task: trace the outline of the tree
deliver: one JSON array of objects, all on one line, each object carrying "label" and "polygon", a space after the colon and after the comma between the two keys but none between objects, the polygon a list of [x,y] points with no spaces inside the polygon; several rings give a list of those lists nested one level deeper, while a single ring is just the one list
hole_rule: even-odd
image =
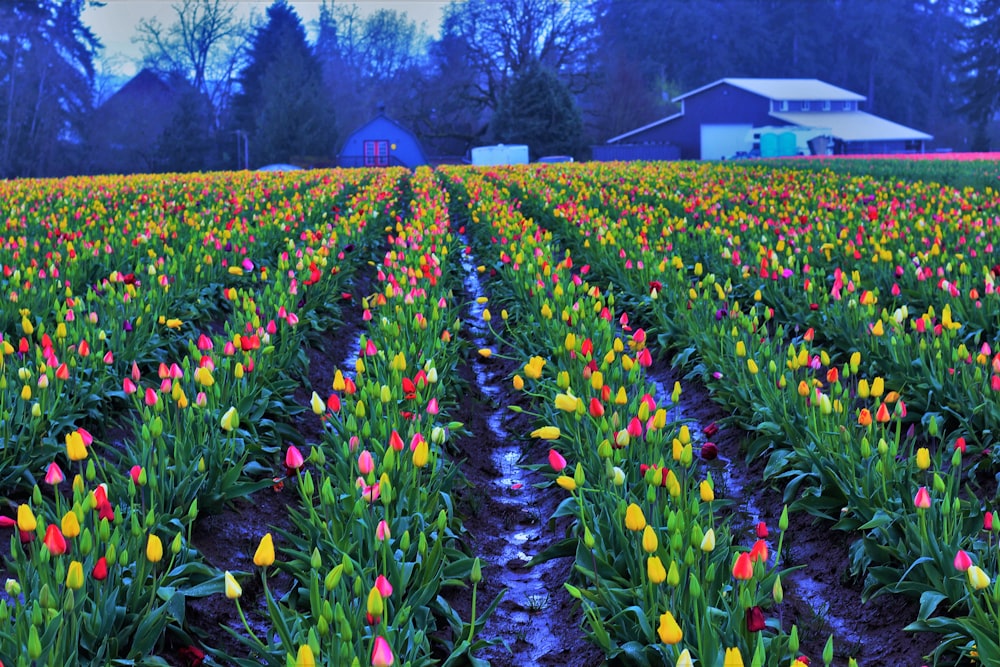
[{"label": "tree", "polygon": [[533,157],[548,155],[575,155],[579,153],[583,127],[580,113],[566,85],[562,84],[553,72],[540,63],[530,63],[523,68],[506,89],[491,124],[492,135],[497,141],[504,143],[527,144]]},{"label": "tree", "polygon": [[0,5],[0,176],[5,177],[62,174],[75,167],[82,139],[82,126],[90,106],[90,92],[94,75],[93,56],[101,44],[80,19],[85,0],[8,0]]},{"label": "tree", "polygon": [[495,110],[509,81],[532,63],[540,63],[565,81],[570,91],[575,94],[585,89],[589,79],[589,64],[595,45],[596,26],[590,1],[580,0],[454,0],[445,8],[442,29],[442,40],[454,40],[466,44],[465,65],[475,73],[474,93],[481,105]]},{"label": "tree", "polygon": [[136,41],[141,45],[145,65],[165,75],[179,73],[185,76],[197,90],[209,98],[215,111],[219,112],[228,102],[233,79],[248,29],[247,24],[236,16],[236,4],[222,0],[183,0],[178,4],[171,5],[177,20],[166,27],[156,18],[141,20],[137,27]]},{"label": "tree", "polygon": [[974,130],[972,150],[989,150],[991,146],[989,126],[1000,105],[1000,89],[996,86],[1000,76],[1000,0],[977,0],[972,11],[972,20],[967,32],[964,51],[960,65],[965,76],[962,89],[967,99],[960,109],[973,125]]},{"label": "tree", "polygon": [[413,117],[414,97],[424,79],[420,70],[426,54],[428,38],[422,29],[402,12],[384,9],[362,16],[357,5],[332,5],[324,1],[320,8],[319,32],[314,50],[322,68],[324,85],[337,105],[340,135],[344,136],[370,118],[376,108],[383,104],[396,118]]},{"label": "tree", "polygon": [[289,161],[294,158],[327,159],[332,155],[336,138],[335,118],[332,105],[324,91],[319,63],[306,40],[305,30],[297,13],[283,0],[276,0],[267,10],[268,21],[256,29],[248,56],[248,61],[239,78],[241,90],[234,100],[234,129],[246,130],[249,134],[251,159],[258,164]]}]

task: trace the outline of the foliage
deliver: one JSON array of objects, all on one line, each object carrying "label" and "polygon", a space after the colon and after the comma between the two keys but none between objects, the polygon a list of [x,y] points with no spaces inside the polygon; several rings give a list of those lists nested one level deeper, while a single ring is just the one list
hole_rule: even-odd
[{"label": "foliage", "polygon": [[333,153],[336,137],[334,111],[328,97],[324,94],[319,64],[306,40],[305,30],[297,13],[283,0],[276,0],[267,10],[268,21],[258,28],[252,40],[246,65],[240,73],[241,92],[234,100],[234,122],[237,128],[250,132],[251,162],[260,165],[294,160],[329,160]]},{"label": "foliage", "polygon": [[81,141],[83,123],[89,111],[94,72],[93,59],[100,42],[80,18],[86,0],[13,0],[0,4],[0,177],[58,175],[70,172],[82,160],[77,151]]},{"label": "foliage", "polygon": [[583,129],[580,113],[570,92],[551,71],[536,62],[519,72],[501,97],[499,106],[492,119],[491,133],[496,142],[513,144],[527,144],[533,157],[548,155],[577,155],[580,149]]}]

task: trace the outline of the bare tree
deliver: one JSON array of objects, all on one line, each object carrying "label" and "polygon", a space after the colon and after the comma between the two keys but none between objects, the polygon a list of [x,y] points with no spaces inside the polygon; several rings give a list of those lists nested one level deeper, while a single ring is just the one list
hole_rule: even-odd
[{"label": "bare tree", "polygon": [[231,93],[233,76],[237,69],[249,31],[247,23],[237,17],[237,4],[223,0],[183,0],[172,6],[177,19],[167,27],[156,18],[142,19],[137,26],[137,36],[132,39],[142,46],[145,65],[160,71],[183,74],[198,91],[208,96],[217,113],[226,103]]},{"label": "bare tree", "polygon": [[595,44],[596,27],[592,4],[589,0],[469,0],[461,2],[453,1],[446,7],[441,39],[459,40],[466,45],[468,65],[478,73],[477,87],[480,99],[487,106],[494,109],[509,81],[531,63],[538,63],[557,74],[574,94],[585,89],[589,80],[589,63]]}]

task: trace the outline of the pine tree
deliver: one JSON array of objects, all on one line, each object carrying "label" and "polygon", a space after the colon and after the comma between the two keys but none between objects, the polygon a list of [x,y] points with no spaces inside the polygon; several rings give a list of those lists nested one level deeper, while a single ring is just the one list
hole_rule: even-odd
[{"label": "pine tree", "polygon": [[961,110],[974,126],[972,150],[990,150],[989,124],[1000,106],[1000,88],[996,85],[1000,77],[1000,0],[979,0],[976,4],[973,22],[968,29],[966,42],[968,46],[963,55],[961,66],[967,77],[963,87],[967,99]]},{"label": "pine tree", "polygon": [[523,69],[513,80],[501,98],[499,106],[492,119],[491,128],[495,140],[504,143],[527,144],[533,158],[548,155],[576,155],[580,151],[583,128],[580,112],[567,87],[561,83],[554,73],[537,62],[533,62]]},{"label": "pine tree", "polygon": [[247,131],[250,137],[250,158],[252,163],[260,165],[275,162],[287,162],[294,158],[327,159],[331,157],[336,139],[334,112],[328,95],[324,93],[320,65],[306,40],[306,34],[300,18],[285,0],[277,0],[267,10],[268,21],[256,31],[252,41],[247,65],[240,74],[241,91],[234,101],[234,120],[236,128]]}]

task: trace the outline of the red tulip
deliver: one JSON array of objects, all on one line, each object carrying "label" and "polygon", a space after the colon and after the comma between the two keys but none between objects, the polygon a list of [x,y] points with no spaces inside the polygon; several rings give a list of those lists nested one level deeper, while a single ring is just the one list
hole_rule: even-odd
[{"label": "red tulip", "polygon": [[754,562],[758,560],[767,561],[768,557],[768,547],[766,542],[762,539],[758,539],[753,546],[750,553],[750,560]]},{"label": "red tulip", "polygon": [[66,541],[59,528],[54,523],[47,526],[43,542],[51,554],[58,556],[66,553],[68,546]]},{"label": "red tulip", "polygon": [[404,449],[405,445],[402,439],[397,430],[393,429],[391,433],[389,443],[392,449],[398,452],[402,451]]},{"label": "red tulip", "polygon": [[732,573],[734,578],[741,580],[750,580],[753,576],[753,566],[749,552],[742,552],[738,557],[733,567]]},{"label": "red tulip", "polygon": [[753,606],[746,609],[746,618],[747,630],[750,632],[758,632],[762,631],[767,627],[762,609],[758,606]]},{"label": "red tulip", "polygon": [[589,414],[595,418],[599,418],[603,416],[605,412],[603,405],[600,400],[595,397],[591,397],[589,407]]},{"label": "red tulip", "polygon": [[103,581],[107,577],[108,569],[106,558],[102,556],[97,561],[94,566],[92,574],[94,578],[99,581]]}]

